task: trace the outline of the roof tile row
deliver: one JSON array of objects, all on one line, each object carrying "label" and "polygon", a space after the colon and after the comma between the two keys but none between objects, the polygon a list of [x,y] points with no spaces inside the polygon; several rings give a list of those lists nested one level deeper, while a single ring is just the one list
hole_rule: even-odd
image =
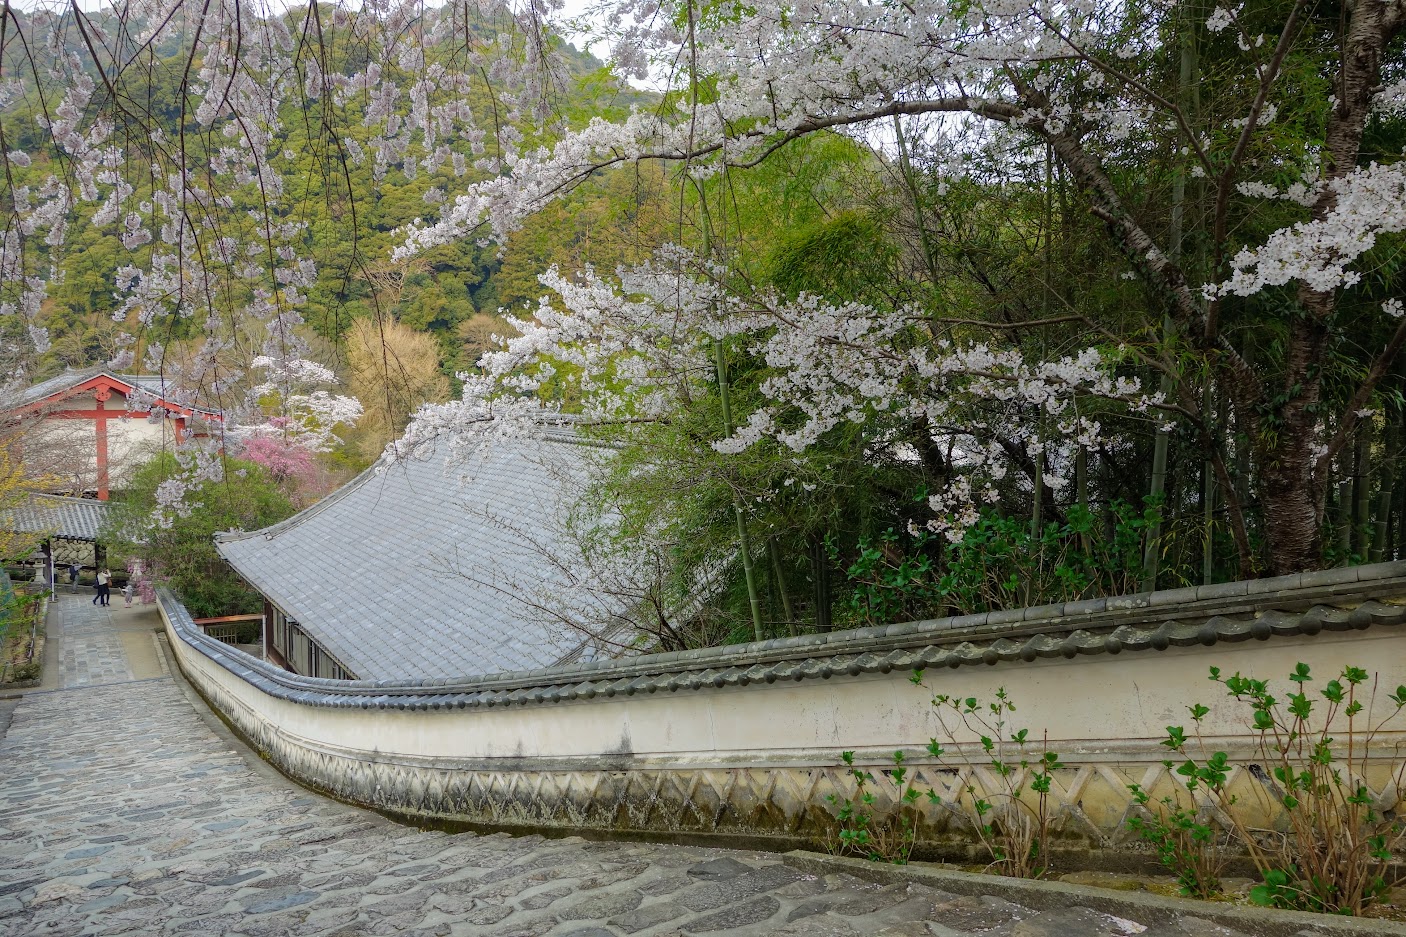
[{"label": "roof tile row", "polygon": [[1243,582],[1216,599],[1198,590],[1197,598],[1177,604],[1156,600],[1158,592],[1104,604],[1102,611],[1070,616],[1068,603],[1041,617],[993,624],[990,616],[975,616],[638,657],[626,660],[583,663],[504,674],[400,681],[329,681],[298,677],[237,652],[201,634],[168,592],[160,599],[179,636],[265,691],[307,705],[372,709],[472,709],[567,702],[600,698],[926,669],[1148,651],[1383,627],[1397,628],[1406,623],[1406,562],[1360,567],[1351,575],[1293,577],[1258,581],[1253,591]]}]

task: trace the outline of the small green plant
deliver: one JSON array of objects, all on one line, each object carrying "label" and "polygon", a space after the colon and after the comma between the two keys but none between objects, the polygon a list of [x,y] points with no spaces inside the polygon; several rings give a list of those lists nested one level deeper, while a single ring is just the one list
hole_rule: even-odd
[{"label": "small green plant", "polygon": [[896,797],[891,815],[883,819],[876,819],[878,798],[871,788],[878,783],[873,773],[856,765],[854,751],[842,752],[842,759],[856,783],[856,792],[852,798],[841,799],[835,795],[828,795],[827,800],[837,807],[836,819],[839,825],[837,853],[844,855],[859,855],[872,861],[906,864],[911,856],[916,840],[917,827],[916,804],[923,795],[915,787],[905,764],[906,755],[900,750],[893,753],[894,768],[881,772],[893,786]]},{"label": "small green plant", "polygon": [[14,682],[23,682],[38,679],[41,674],[41,663],[37,660],[30,661],[17,665],[12,669],[10,679]]},{"label": "small green plant", "polygon": [[[946,743],[932,738],[926,752],[939,764],[956,770],[968,779],[962,792],[973,816],[975,832],[992,857],[992,868],[1019,878],[1042,878],[1048,870],[1049,798],[1053,771],[1063,767],[1057,753],[1048,751],[1046,738],[1037,746],[1026,728],[1014,729],[1009,718],[1016,706],[1002,686],[991,703],[941,694],[931,697]],[[978,789],[973,780],[977,764],[989,768],[998,782],[993,790]],[[923,671],[916,671],[911,681],[923,687]],[[970,742],[963,744],[957,736],[977,739],[977,753]]]},{"label": "small green plant", "polygon": [[[1221,893],[1221,875],[1227,860],[1213,826],[1200,820],[1194,807],[1187,809],[1170,795],[1154,803],[1148,793],[1138,784],[1129,784],[1128,788],[1137,804],[1143,807],[1149,816],[1134,816],[1128,820],[1129,827],[1156,850],[1161,862],[1175,874],[1181,894],[1190,897],[1209,898]],[[1188,785],[1194,792],[1196,781]]]},{"label": "small green plant", "polygon": [[[1212,710],[1200,703],[1189,707],[1200,758],[1187,754],[1191,741],[1182,726],[1169,726],[1163,745],[1186,759],[1174,768],[1190,788],[1207,790],[1221,805],[1261,875],[1262,883],[1251,890],[1251,901],[1261,905],[1356,915],[1383,896],[1397,883],[1390,863],[1406,836],[1402,820],[1379,811],[1365,782],[1368,755],[1384,728],[1406,709],[1406,685],[1387,695],[1386,713],[1376,712],[1377,684],[1364,669],[1349,666],[1315,693],[1309,693],[1310,667],[1300,662],[1288,678],[1293,689],[1280,697],[1266,681],[1236,675],[1223,677],[1219,668],[1210,668],[1210,679],[1222,685],[1233,700],[1248,706],[1255,758],[1263,782],[1252,788],[1265,810],[1281,807],[1288,827],[1282,834],[1266,835],[1247,826],[1236,795],[1229,790],[1232,766],[1225,751],[1208,752],[1198,730]],[[1400,790],[1406,766],[1398,763],[1384,787]]]}]

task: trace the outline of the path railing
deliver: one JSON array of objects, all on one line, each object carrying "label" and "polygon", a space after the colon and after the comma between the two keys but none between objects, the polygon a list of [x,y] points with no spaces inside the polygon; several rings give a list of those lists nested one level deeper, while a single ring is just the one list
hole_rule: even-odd
[{"label": "path railing", "polygon": [[263,624],[265,615],[259,614],[247,614],[199,619],[192,619],[192,623],[200,628],[204,634],[228,645],[239,645],[239,636],[248,630],[242,623],[254,621],[260,622],[259,635],[264,633]]}]

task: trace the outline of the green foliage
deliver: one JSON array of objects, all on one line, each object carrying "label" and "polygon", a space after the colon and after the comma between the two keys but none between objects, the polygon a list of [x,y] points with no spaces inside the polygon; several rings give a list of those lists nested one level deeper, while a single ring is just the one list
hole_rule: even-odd
[{"label": "green foliage", "polygon": [[[1043,878],[1049,868],[1049,798],[1054,771],[1064,767],[1056,753],[1031,739],[1028,728],[1015,728],[1010,718],[1017,708],[1003,686],[991,701],[940,694],[932,696],[932,704],[945,739],[931,738],[927,752],[940,765],[970,769],[979,764],[990,769],[998,782],[993,790],[978,789],[970,780],[965,790],[968,808],[974,813],[977,836],[990,853],[994,869],[1021,878]],[[915,672],[911,681],[924,687],[922,671]],[[965,777],[976,777],[969,769]]]},{"label": "green foliage", "polygon": [[39,594],[15,592],[7,572],[0,570],[0,669],[6,682],[20,682],[38,679],[42,673],[42,657],[31,642],[31,628],[36,625],[39,634],[43,635],[44,621],[36,619],[41,608],[41,598]]},{"label": "green foliage", "polygon": [[[935,789],[919,787],[903,750],[893,752],[894,767],[882,772],[892,797],[883,805],[873,789],[879,783],[872,772],[856,765],[854,751],[842,752],[842,760],[857,784],[852,798],[828,797],[837,810],[838,829],[835,846],[838,852],[862,855],[874,861],[906,863],[916,845],[923,807],[943,807],[954,816],[965,818],[989,856],[992,869],[1021,878],[1041,878],[1049,871],[1049,799],[1054,771],[1064,767],[1057,754],[1031,738],[1028,728],[1016,728],[1010,720],[1016,706],[1003,687],[990,702],[939,694],[930,700],[944,737],[931,739],[924,752],[941,772],[969,779],[954,802],[945,802]],[[976,787],[974,767],[986,768],[998,781],[991,790]],[[923,671],[916,671],[911,682],[924,688]]]},{"label": "green foliage", "polygon": [[[1406,825],[1399,816],[1381,813],[1365,783],[1367,758],[1383,729],[1398,719],[1406,705],[1406,685],[1386,694],[1385,715],[1376,706],[1376,683],[1365,669],[1349,666],[1314,694],[1307,686],[1313,679],[1309,667],[1300,662],[1288,677],[1290,690],[1277,691],[1266,681],[1210,669],[1210,678],[1246,709],[1259,773],[1269,776],[1252,789],[1261,813],[1282,809],[1288,823],[1288,833],[1268,837],[1246,826],[1239,797],[1228,790],[1234,766],[1224,751],[1187,753],[1192,740],[1183,726],[1169,726],[1162,744],[1185,759],[1174,768],[1191,793],[1208,792],[1233,820],[1235,836],[1250,853],[1263,879],[1251,892],[1251,901],[1267,906],[1358,915],[1398,883],[1393,861],[1406,839]],[[1199,743],[1199,726],[1213,713],[1209,707],[1197,703],[1189,708]],[[1180,857],[1179,879],[1191,872],[1191,864],[1206,860],[1189,852]],[[1387,786],[1399,790],[1406,766],[1396,765]]]},{"label": "green foliage", "polygon": [[[1311,668],[1300,662],[1288,676],[1290,690],[1278,692],[1265,681],[1211,669],[1209,676],[1246,709],[1255,751],[1239,766],[1224,751],[1206,751],[1199,728],[1214,712],[1200,702],[1187,707],[1194,729],[1170,725],[1161,744],[1180,758],[1166,762],[1185,790],[1156,800],[1137,783],[1127,786],[1140,811],[1128,823],[1176,876],[1183,895],[1206,898],[1217,895],[1228,856],[1226,837],[1248,851],[1263,879],[1250,892],[1251,901],[1264,906],[1357,915],[1400,883],[1397,860],[1406,838],[1406,820],[1380,809],[1366,782],[1369,755],[1406,708],[1406,685],[1377,697],[1376,680],[1363,668],[1349,666],[1313,693]],[[930,699],[943,734],[930,740],[925,753],[939,771],[967,779],[952,803],[918,785],[907,755],[899,750],[881,777],[857,762],[855,751],[842,752],[842,760],[857,787],[849,798],[830,797],[839,824],[834,849],[880,861],[905,862],[917,846],[924,805],[941,806],[967,821],[997,870],[1020,877],[1041,877],[1049,871],[1049,798],[1054,772],[1064,767],[1057,754],[1012,721],[1017,706],[1003,687],[991,701],[940,693]],[[1406,765],[1373,766],[1376,781],[1390,796],[1406,782]],[[1278,811],[1287,819],[1282,833],[1249,827],[1246,816],[1271,816]],[[1233,827],[1222,834],[1203,811],[1217,805]],[[977,766],[996,782],[977,787]],[[923,671],[914,672],[912,683],[925,687]]]},{"label": "green foliage", "polygon": [[[1146,811],[1146,815],[1129,817],[1128,826],[1155,849],[1161,862],[1175,875],[1181,895],[1205,899],[1219,894],[1222,888],[1221,876],[1226,860],[1213,826],[1201,820],[1194,806],[1188,808],[1170,795],[1154,803],[1148,793],[1135,783],[1127,785],[1134,802]],[[1187,790],[1194,791],[1194,781],[1189,781]]]},{"label": "green foliage", "polygon": [[166,581],[195,618],[254,613],[262,610],[262,598],[237,577],[215,550],[212,536],[220,531],[260,529],[292,515],[296,509],[263,467],[236,459],[225,459],[225,478],[198,484],[185,495],[190,511],[174,517],[168,528],[150,523],[157,504],[157,487],[182,470],[172,455],[161,455],[141,468],[133,477],[105,532],[117,562],[127,557],[139,557],[152,580]]},{"label": "green foliage", "polygon": [[853,211],[803,227],[780,242],[770,259],[770,280],[785,294],[792,297],[802,292],[816,292],[835,302],[858,301],[884,306],[885,300],[879,290],[891,279],[897,251],[887,234],[875,219]]},{"label": "green foliage", "polygon": [[[1032,535],[1029,522],[986,510],[955,544],[919,528],[904,537],[891,528],[875,537],[861,537],[846,571],[850,592],[845,600],[852,617],[859,622],[875,624],[932,617],[945,613],[965,614],[1136,591],[1143,564],[1142,544],[1145,531],[1160,519],[1160,510],[1152,500],[1141,512],[1119,499],[1108,505],[1106,526],[1088,507],[1077,503],[1068,507],[1064,522],[1044,524],[1038,535]],[[832,561],[841,562],[845,558],[833,538],[828,545]]]},{"label": "green foliage", "polygon": [[[923,794],[919,792],[905,764],[906,754],[899,749],[893,753],[893,768],[882,771],[883,782],[878,782],[872,772],[855,766],[855,752],[846,750],[841,756],[856,784],[854,796],[847,798],[827,794],[827,801],[835,807],[838,830],[836,837],[836,852],[841,855],[859,855],[871,861],[905,864],[909,861],[916,841],[917,829],[916,805]],[[887,816],[879,817],[876,813],[879,799],[872,788],[881,783],[892,790],[892,808]]]}]

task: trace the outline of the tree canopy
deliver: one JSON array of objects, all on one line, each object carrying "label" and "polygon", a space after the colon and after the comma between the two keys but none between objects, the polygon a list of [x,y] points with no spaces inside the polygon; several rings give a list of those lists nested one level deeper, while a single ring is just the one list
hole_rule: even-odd
[{"label": "tree canopy", "polygon": [[[1406,486],[1399,484],[1406,315],[1399,261],[1406,222],[1406,2],[1279,0],[1231,8],[1203,0],[1114,0],[784,4],[628,0],[595,28],[612,55],[606,69],[562,43],[538,6],[311,5],[283,10],[217,1],[195,21],[181,0],[150,1],[113,10],[5,11],[0,46],[5,232],[0,280],[10,333],[35,355],[141,357],[199,394],[241,386],[252,353],[290,361],[321,340],[338,354],[357,319],[434,335],[443,369],[466,372],[458,399],[426,405],[408,425],[408,439],[495,423],[501,432],[538,432],[543,411],[561,411],[622,452],[599,501],[672,557],[678,591],[714,576],[735,636],[962,609],[1279,572],[1400,554],[1406,534]],[[659,94],[635,92],[629,79],[651,78]]]}]

